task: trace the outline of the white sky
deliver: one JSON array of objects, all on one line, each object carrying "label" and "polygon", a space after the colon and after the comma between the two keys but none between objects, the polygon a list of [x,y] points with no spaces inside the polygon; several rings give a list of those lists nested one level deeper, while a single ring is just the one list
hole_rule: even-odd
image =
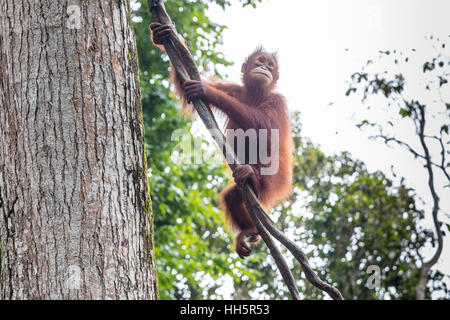
[{"label": "white sky", "polygon": [[[229,26],[224,35],[224,46],[221,50],[225,53],[227,59],[235,62],[235,66],[224,68],[224,73],[229,75],[229,80],[239,82],[241,61],[260,43],[270,51],[278,50],[281,72],[278,90],[286,97],[290,110],[300,110],[302,115],[303,134],[319,144],[324,151],[329,154],[346,150],[351,152],[354,157],[363,160],[370,171],[381,170],[390,176],[391,163],[397,176],[405,176],[407,185],[416,189],[418,194],[426,200],[430,200],[424,168],[407,153],[398,148],[390,149],[380,142],[368,140],[368,133],[354,127],[363,109],[358,99],[350,99],[345,96],[351,73],[359,71],[369,58],[376,63],[379,50],[396,49],[410,54],[411,61],[401,71],[410,75],[406,79],[419,79],[421,63],[434,52],[430,52],[431,42],[425,40],[425,36],[433,35],[445,40],[449,49],[450,21],[450,0],[419,1],[415,0],[366,1],[360,0],[285,0],[281,1],[265,0],[256,9],[243,7],[236,3],[224,12],[219,8],[212,8],[208,14],[212,21]],[[444,252],[438,266],[445,274],[450,274],[450,236],[446,236]],[[446,181],[440,177],[437,181],[441,195],[442,210],[450,214],[450,191],[441,189]],[[396,134],[407,133],[405,139],[416,145],[408,125],[404,124],[394,129]],[[425,99],[425,90],[414,91],[416,98]],[[449,219],[440,213],[441,221],[449,223]],[[417,51],[414,56],[410,52],[414,47]],[[446,100],[450,101],[449,91]],[[382,118],[385,114],[377,114]]]}]

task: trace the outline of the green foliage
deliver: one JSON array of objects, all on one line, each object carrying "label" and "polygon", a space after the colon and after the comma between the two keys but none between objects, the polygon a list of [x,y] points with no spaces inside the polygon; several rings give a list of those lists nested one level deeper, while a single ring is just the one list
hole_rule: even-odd
[{"label": "green foliage", "polygon": [[[300,187],[308,191],[312,199],[306,204],[312,213],[311,218],[305,221],[306,232],[302,239],[312,245],[311,256],[323,262],[320,268],[320,276],[335,284],[347,299],[378,299],[382,298],[401,299],[413,298],[413,275],[418,258],[414,248],[423,246],[425,241],[420,229],[416,227],[418,222],[424,215],[415,206],[413,191],[402,184],[396,186],[381,172],[369,173],[362,162],[352,159],[348,153],[326,157],[308,141],[302,148],[302,152],[296,169],[304,179],[300,183]],[[379,266],[382,271],[382,284],[380,290],[367,289],[366,283],[369,275],[367,268],[372,265]]]}]

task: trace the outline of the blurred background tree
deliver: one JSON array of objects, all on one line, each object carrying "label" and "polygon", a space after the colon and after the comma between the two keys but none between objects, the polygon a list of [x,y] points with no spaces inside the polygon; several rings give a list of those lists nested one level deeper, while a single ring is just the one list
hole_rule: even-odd
[{"label": "blurred background tree", "polygon": [[[403,148],[408,151],[417,164],[417,169],[425,171],[427,185],[430,198],[428,205],[429,218],[432,222],[433,231],[428,230],[417,234],[417,238],[421,239],[417,245],[418,268],[418,274],[415,278],[415,298],[420,299],[425,299],[433,288],[433,283],[428,281],[430,276],[443,276],[438,272],[432,272],[433,266],[438,262],[443,250],[445,232],[450,226],[444,226],[438,216],[443,214],[441,206],[441,199],[448,199],[450,183],[450,138],[449,134],[450,102],[444,93],[449,91],[448,79],[450,75],[450,58],[440,52],[446,48],[446,43],[440,39],[430,36],[428,40],[435,53],[432,58],[422,62],[420,68],[421,74],[407,77],[410,54],[415,55],[416,49],[409,54],[392,50],[380,51],[377,63],[369,60],[361,72],[354,72],[347,94],[361,92],[361,101],[369,118],[362,121],[357,127],[370,129],[373,134],[370,138],[382,140],[387,146]],[[379,65],[383,64],[390,67],[380,71]],[[403,130],[396,130],[392,128],[406,128]],[[445,282],[442,289],[446,291]]]},{"label": "blurred background tree", "polygon": [[[301,134],[300,114],[295,113],[292,118],[296,148],[294,179],[295,186],[292,198],[275,209],[271,215],[280,227],[295,241],[302,245],[320,276],[338,287],[346,299],[409,299],[414,297],[414,289],[418,280],[420,257],[418,253],[433,233],[419,226],[424,213],[415,206],[416,194],[402,182],[396,184],[381,172],[368,172],[364,164],[345,153],[328,156]],[[216,200],[218,192],[230,181],[230,176],[222,163],[185,164],[175,160],[170,155],[179,142],[171,139],[172,133],[178,129],[192,130],[192,123],[179,116],[178,103],[170,89],[168,78],[169,59],[151,44],[148,28],[150,17],[146,1],[134,1],[134,20],[137,42],[149,164],[149,177],[155,222],[155,238],[160,295],[161,299],[209,299],[234,298],[288,299],[289,295],[267,250],[260,244],[248,259],[240,260],[232,249],[232,237],[222,214],[217,208]],[[225,11],[230,2],[217,0],[192,2],[187,6],[184,1],[164,1],[169,14],[176,24],[178,32],[187,40],[201,71],[217,74],[215,66],[232,64],[217,50],[225,26],[216,24],[206,16],[207,9],[212,4],[221,6]],[[322,293],[304,281],[300,266],[288,256],[302,296],[307,299],[325,299]],[[369,265],[378,265],[381,271],[381,286],[370,290],[366,285]],[[442,281],[443,275],[436,271],[431,277],[430,288],[447,292]],[[215,151],[214,144],[192,135],[190,143],[196,140],[212,158]],[[240,4],[255,6],[258,1],[246,0]]]},{"label": "blurred background tree", "polygon": [[[423,247],[430,232],[420,227],[420,222],[423,218],[423,212],[416,207],[415,200],[416,194],[402,182],[396,185],[380,171],[369,173],[362,162],[354,159],[346,152],[328,157],[308,139],[301,135],[300,115],[296,113],[293,117],[293,130],[296,149],[294,175],[294,193],[290,200],[278,207],[273,214],[280,227],[295,241],[303,246],[320,277],[337,286],[346,299],[413,299],[419,271],[418,266],[420,258],[416,252]],[[263,261],[272,267],[268,269],[258,261],[252,266],[264,276],[256,281],[246,282],[247,290],[264,298],[287,299],[289,295],[272,265],[272,261],[265,255]],[[367,281],[370,274],[367,268],[372,265],[378,266],[381,272],[380,287],[373,290],[368,288]],[[306,299],[322,299],[325,295],[302,280],[298,283]],[[435,290],[445,289],[441,274],[437,272],[431,277],[435,282]],[[295,279],[302,279],[301,268],[296,262],[293,270]]]}]

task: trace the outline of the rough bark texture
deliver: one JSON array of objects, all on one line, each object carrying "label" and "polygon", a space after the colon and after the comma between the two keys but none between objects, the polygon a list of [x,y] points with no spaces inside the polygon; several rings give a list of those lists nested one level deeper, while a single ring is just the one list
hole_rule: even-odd
[{"label": "rough bark texture", "polygon": [[[144,146],[144,134],[138,77],[137,57],[128,1],[0,0],[0,223],[2,252],[1,257],[1,299],[156,299],[156,276],[152,232],[152,219],[146,173]],[[79,7],[81,25],[77,29],[76,14],[71,4]]]}]

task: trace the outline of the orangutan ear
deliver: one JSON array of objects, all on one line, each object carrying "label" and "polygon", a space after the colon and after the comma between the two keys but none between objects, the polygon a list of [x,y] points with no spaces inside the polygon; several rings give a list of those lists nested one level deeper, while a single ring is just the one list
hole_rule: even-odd
[{"label": "orangutan ear", "polygon": [[247,65],[247,63],[243,63],[241,67],[241,73],[244,73],[246,69]]}]

